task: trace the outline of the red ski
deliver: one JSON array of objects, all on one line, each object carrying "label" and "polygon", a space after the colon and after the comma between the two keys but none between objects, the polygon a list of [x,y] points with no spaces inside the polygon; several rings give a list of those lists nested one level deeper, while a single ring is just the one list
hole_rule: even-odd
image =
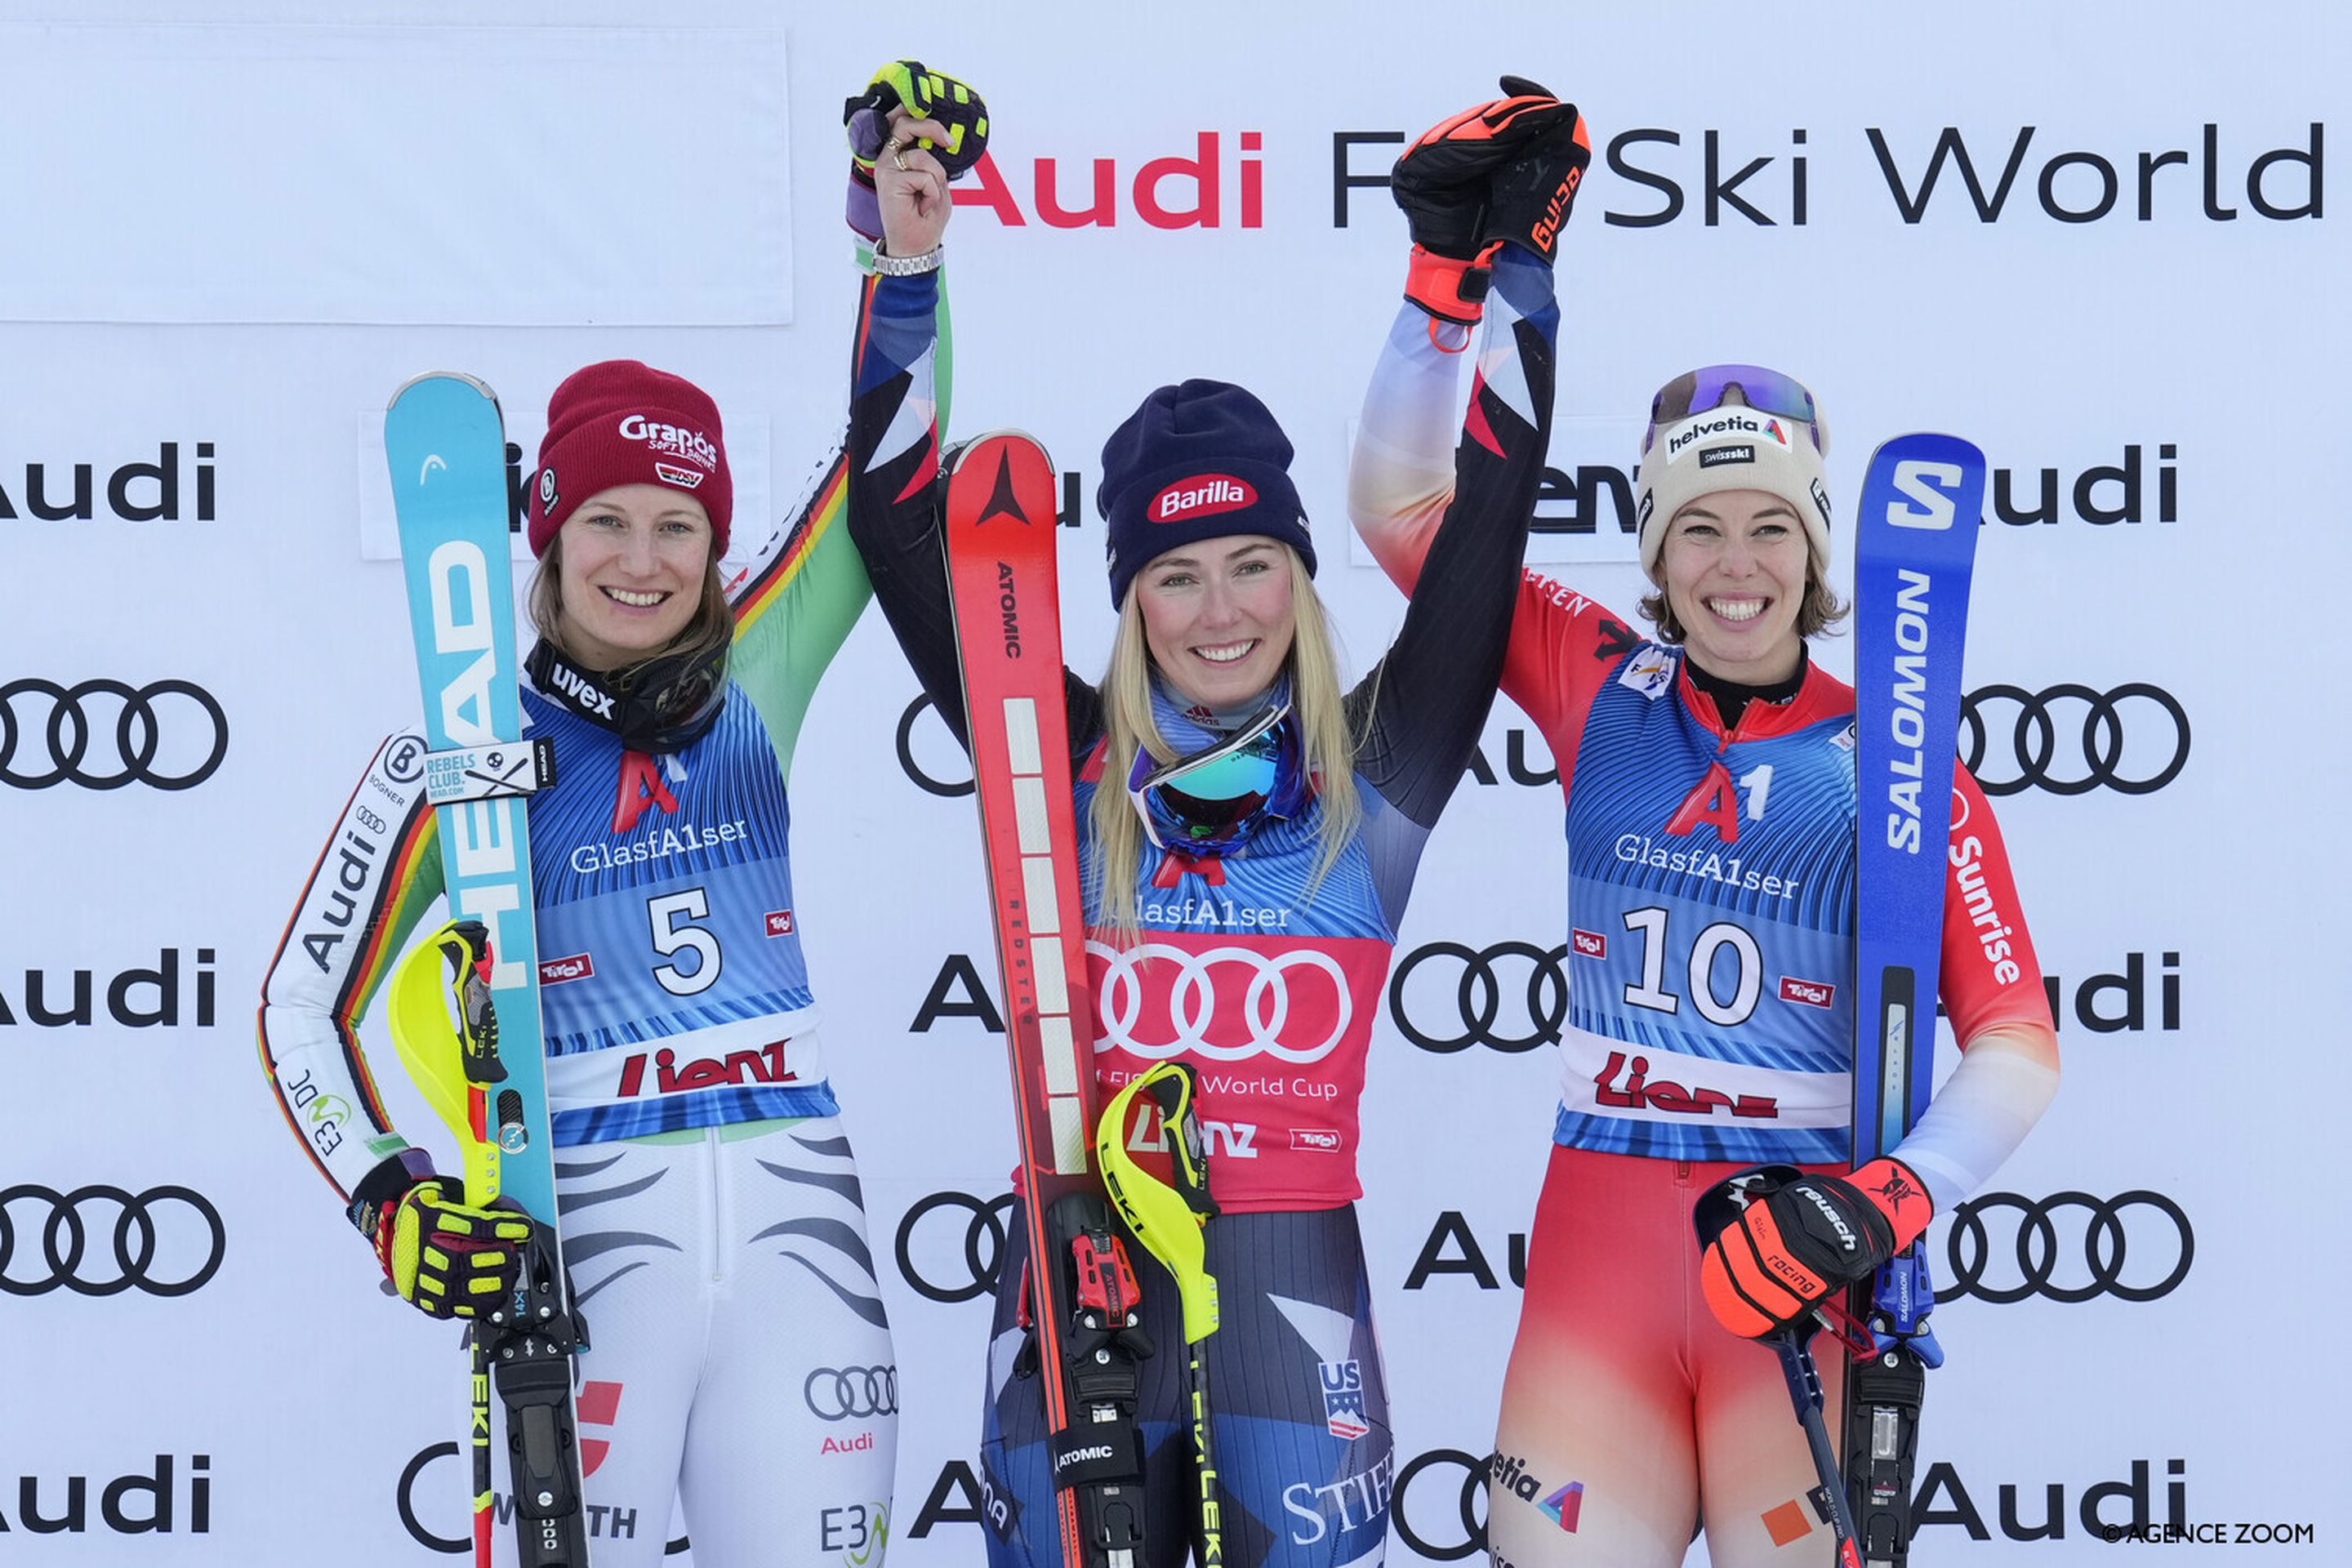
[{"label": "red ski", "polygon": [[1056,470],[1038,442],[1018,431],[988,434],[947,453],[943,527],[1001,971],[1031,1264],[1024,1315],[1035,1336],[1066,1568],[1120,1568],[1140,1558],[1142,1458],[1129,1324],[1139,1295],[1091,1155],[1095,1126],[1092,1005],[1088,991],[1058,607]]}]

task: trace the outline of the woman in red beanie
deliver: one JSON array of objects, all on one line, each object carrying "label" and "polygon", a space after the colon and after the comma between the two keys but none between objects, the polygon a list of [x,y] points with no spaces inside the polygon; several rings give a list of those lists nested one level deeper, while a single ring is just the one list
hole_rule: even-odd
[{"label": "woman in red beanie", "polygon": [[[529,804],[550,1101],[564,1248],[593,1342],[578,1364],[586,1514],[598,1568],[649,1567],[663,1558],[674,1495],[683,1505],[698,1561],[719,1567],[776,1562],[777,1542],[813,1540],[821,1518],[841,1541],[880,1539],[892,1484],[897,1404],[893,1350],[867,1242],[857,1173],[825,1073],[791,885],[787,784],[796,736],[812,691],[870,592],[843,526],[838,458],[789,521],[730,558],[733,490],[719,411],[695,384],[630,360],[588,365],[555,390],[531,491],[528,540],[541,564],[529,600],[538,636],[521,697],[530,733],[553,738],[558,776]],[[281,1099],[296,1085],[341,1097],[363,1121],[331,1146],[303,1140],[399,1294],[433,1316],[472,1316],[468,1297],[502,1295],[514,1279],[516,1227],[480,1208],[393,1130],[361,1054],[357,1026],[413,927],[442,889],[414,733],[381,746],[306,887],[266,982],[260,1046]]]},{"label": "woman in red beanie", "polygon": [[[1106,443],[1101,492],[1117,643],[1101,688],[1065,677],[1095,1016],[1094,1062],[1103,1099],[1158,1059],[1195,1063],[1218,1215],[1206,1233],[1222,1321],[1208,1347],[1223,1562],[1239,1567],[1379,1563],[1384,1549],[1394,1458],[1354,1199],[1367,1047],[1419,855],[1471,754],[1499,672],[1507,617],[1549,426],[1555,324],[1549,247],[1503,226],[1506,191],[1570,192],[1588,155],[1573,108],[1533,93],[1481,110],[1482,154],[1444,182],[1466,230],[1436,289],[1422,261],[1413,269],[1414,322],[1465,350],[1486,300],[1480,373],[1453,463],[1457,486],[1433,548],[1432,592],[1414,603],[1381,666],[1344,696],[1326,617],[1311,584],[1317,558],[1283,433],[1264,404],[1242,387],[1200,379],[1153,390]],[[886,614],[936,707],[961,734],[964,703],[940,547],[932,377],[947,184],[928,153],[895,147],[876,167],[887,240],[863,299],[852,413],[852,527]],[[1061,1562],[1051,1456],[1038,1382],[1018,1370],[1026,1229],[1018,1223],[999,1270],[982,1456],[993,1564]],[[1181,1339],[1172,1286],[1159,1268],[1140,1258],[1144,1328],[1160,1349],[1138,1369],[1144,1564],[1166,1568],[1185,1559],[1194,1482],[1181,1394]],[[1126,1131],[1129,1149],[1156,1150],[1161,1131],[1145,1119]],[[901,142],[936,128],[899,124]]]}]

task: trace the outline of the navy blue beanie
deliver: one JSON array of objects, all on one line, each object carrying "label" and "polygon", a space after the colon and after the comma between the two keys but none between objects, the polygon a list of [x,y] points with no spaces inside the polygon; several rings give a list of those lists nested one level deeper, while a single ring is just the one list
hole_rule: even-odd
[{"label": "navy blue beanie", "polygon": [[1155,557],[1200,540],[1232,535],[1261,535],[1286,543],[1299,553],[1311,578],[1317,563],[1305,513],[1287,471],[1294,448],[1265,405],[1253,394],[1231,384],[1197,379],[1156,388],[1106,442],[1097,508],[1108,521],[1107,559],[1112,604],[1119,607],[1134,575]]}]

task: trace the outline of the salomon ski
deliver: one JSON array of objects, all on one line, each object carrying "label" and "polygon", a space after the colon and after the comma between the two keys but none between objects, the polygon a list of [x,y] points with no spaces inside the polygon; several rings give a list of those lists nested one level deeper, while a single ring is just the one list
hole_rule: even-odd
[{"label": "salomon ski", "polygon": [[[498,1123],[475,1131],[497,1141],[501,1198],[534,1221],[535,1237],[511,1302],[475,1327],[505,1409],[514,1523],[523,1568],[578,1568],[589,1563],[572,1405],[573,1353],[581,1342],[561,1252],[543,1060],[526,805],[541,770],[522,738],[502,419],[491,390],[470,377],[444,374],[421,376],[398,391],[386,415],[384,442],[397,517],[430,754],[426,765],[452,919],[478,921],[488,934],[490,996],[499,1032],[517,1047],[501,1055]],[[478,1551],[487,1546],[488,1497],[476,1497]]]},{"label": "salomon ski", "polygon": [[1118,1568],[1140,1561],[1142,1448],[1137,1424],[1138,1360],[1149,1348],[1129,1324],[1140,1296],[1094,1164],[1093,1015],[1087,984],[1057,595],[1055,470],[1040,445],[1021,433],[992,433],[948,454],[944,533],[1000,963],[1031,1263],[1025,1316],[1035,1336],[1066,1568]]},{"label": "salomon ski", "polygon": [[[1985,485],[1985,458],[1975,446],[1952,436],[1918,433],[1882,444],[1869,464],[1856,530],[1858,863],[1856,1022],[1852,1160],[1858,1166],[1892,1151],[1926,1110],[1932,1081],[1954,744],[1958,727],[1966,617]],[[1849,1306],[1874,1340],[1873,1354],[1848,1369],[1843,1472],[1864,1562],[1900,1566],[1907,1559],[1917,1423],[1926,1371],[1942,1361],[1927,1320],[1934,1302],[1921,1239],[1854,1291]]]}]

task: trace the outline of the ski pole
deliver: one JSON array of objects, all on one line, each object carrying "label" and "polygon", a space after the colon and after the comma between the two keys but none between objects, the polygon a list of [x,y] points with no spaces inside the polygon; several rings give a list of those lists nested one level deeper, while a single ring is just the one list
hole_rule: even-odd
[{"label": "ski pole", "polygon": [[[394,972],[388,1005],[390,1033],[400,1058],[430,1108],[456,1137],[461,1152],[467,1202],[488,1208],[499,1196],[499,1143],[493,1127],[521,1122],[520,1097],[512,1089],[498,1091],[494,1123],[492,1089],[505,1079],[488,980],[490,961],[487,930],[478,921],[450,921],[417,945]],[[483,1324],[468,1325],[474,1554],[478,1568],[488,1568],[493,1525],[488,1365]]]},{"label": "ski pole", "polygon": [[[1221,1511],[1210,1419],[1212,1406],[1206,1344],[1219,1324],[1217,1281],[1205,1267],[1205,1224],[1215,1213],[1194,1105],[1198,1085],[1192,1067],[1180,1061],[1160,1061],[1125,1086],[1108,1101],[1095,1135],[1098,1166],[1111,1199],[1139,1244],[1169,1270],[1178,1288],[1186,1347],[1189,1412],[1196,1464],[1194,1534],[1197,1563],[1207,1568],[1223,1563]],[[1127,1128],[1135,1101],[1140,1095],[1155,1104],[1171,1153],[1171,1181],[1161,1182],[1137,1164],[1128,1150]]]},{"label": "ski pole", "polygon": [[[1823,1413],[1824,1399],[1817,1367],[1807,1343],[1812,1331],[1809,1325],[1792,1324],[1760,1339],[1779,1358],[1797,1418],[1805,1434],[1818,1480],[1812,1499],[1816,1512],[1832,1531],[1835,1560],[1840,1568],[1862,1568],[1853,1521],[1837,1452],[1829,1436]],[[1702,1250],[1737,1219],[1747,1200],[1744,1193],[1720,1186],[1704,1194],[1693,1210],[1693,1221]],[[1824,1314],[1815,1314],[1834,1331],[1837,1325]]]}]

